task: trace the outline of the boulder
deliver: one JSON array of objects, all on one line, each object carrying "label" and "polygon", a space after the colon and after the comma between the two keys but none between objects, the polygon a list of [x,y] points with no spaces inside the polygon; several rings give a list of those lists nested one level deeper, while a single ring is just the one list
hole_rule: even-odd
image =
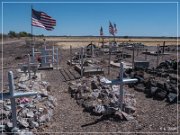
[{"label": "boulder", "polygon": [[177,84],[177,78],[172,76],[170,78],[170,83]]},{"label": "boulder", "polygon": [[55,107],[57,105],[57,101],[56,98],[52,97],[54,96],[49,95],[48,98],[49,102],[51,102],[51,105],[52,103]]},{"label": "boulder", "polygon": [[167,97],[167,101],[170,103],[174,103],[177,102],[177,94],[175,93],[169,93]]},{"label": "boulder", "polygon": [[[103,99],[108,96],[108,94],[104,92],[101,92],[100,91],[99,96],[98,98]],[[109,98],[110,96],[112,94],[109,94]]]},{"label": "boulder", "polygon": [[24,108],[19,112],[20,116],[25,118],[26,117],[28,112],[29,112],[29,109],[28,108]]},{"label": "boulder", "polygon": [[134,120],[133,116],[130,115],[122,111],[121,112],[122,116],[125,120],[129,121]]},{"label": "boulder", "polygon": [[83,106],[85,110],[89,112],[93,112],[93,109],[97,106],[101,104],[97,101],[99,100],[87,100],[82,103],[82,108]]},{"label": "boulder", "polygon": [[136,111],[135,107],[131,106],[127,106],[129,105],[125,106],[125,108],[124,109],[127,114],[131,114],[135,112]]},{"label": "boulder", "polygon": [[79,99],[81,100],[76,100],[76,103],[81,106],[82,106],[82,105],[84,101],[84,99]]},{"label": "boulder", "polygon": [[169,75],[168,73],[161,73],[161,77],[167,78]]},{"label": "boulder", "polygon": [[94,90],[91,94],[92,99],[97,99],[99,97],[100,93],[98,89],[96,90]]},{"label": "boulder", "polygon": [[150,97],[148,98],[153,97],[157,90],[157,87],[152,87],[149,89],[145,88],[147,89],[145,89],[146,97]]},{"label": "boulder", "polygon": [[54,108],[54,104],[53,106],[52,102],[48,101],[45,101],[44,106],[45,104],[46,108],[50,108],[53,109]]},{"label": "boulder", "polygon": [[32,121],[32,123],[30,125],[31,128],[38,128],[39,127],[39,123],[34,121]]},{"label": "boulder", "polygon": [[47,89],[47,90],[49,93],[51,89],[51,85],[48,85],[46,89]]},{"label": "boulder", "polygon": [[92,81],[91,84],[91,89],[93,90],[94,89],[98,89],[98,86],[96,82],[94,81]]},{"label": "boulder", "polygon": [[102,99],[102,104],[105,105],[109,105],[111,101],[108,97],[106,97]]},{"label": "boulder", "polygon": [[81,99],[86,100],[92,98],[90,94],[91,93],[81,93]]},{"label": "boulder", "polygon": [[94,113],[101,114],[105,113],[106,110],[104,105],[99,105],[95,106],[95,108],[93,110]]},{"label": "boulder", "polygon": [[18,87],[21,89],[26,89],[28,87],[24,84],[20,83],[18,83]]},{"label": "boulder", "polygon": [[39,123],[44,123],[48,121],[48,115],[47,115],[43,114],[45,115],[40,116],[38,120]]},{"label": "boulder", "polygon": [[82,99],[82,94],[80,93],[78,93],[74,95],[75,100],[79,100]]},{"label": "boulder", "polygon": [[168,93],[166,93],[168,92],[162,89],[158,88],[154,95],[154,98],[158,100],[164,100],[166,97]]},{"label": "boulder", "polygon": [[20,125],[21,126],[26,128],[29,127],[29,122],[28,124],[27,119],[20,117],[19,116],[18,121]]},{"label": "boulder", "polygon": [[135,76],[134,78],[138,79],[138,82],[136,83],[143,83],[144,82],[144,78],[140,76],[136,75]]},{"label": "boulder", "polygon": [[178,93],[177,90],[177,84],[171,84],[170,82],[170,87],[169,91],[173,93]]},{"label": "boulder", "polygon": [[117,111],[120,109],[118,107],[106,106],[105,105],[105,110],[104,115],[114,115],[116,112]]},{"label": "boulder", "polygon": [[0,131],[1,133],[5,132],[5,125],[0,125]]},{"label": "boulder", "polygon": [[145,88],[144,84],[142,83],[140,83],[134,86],[134,88],[135,90],[140,92],[144,92]]},{"label": "boulder", "polygon": [[34,135],[33,132],[32,132],[27,129],[22,129],[24,130],[20,130],[17,134],[18,135]]},{"label": "boulder", "polygon": [[30,111],[25,115],[29,118],[33,118],[34,116],[34,115],[33,111]]},{"label": "boulder", "polygon": [[159,83],[158,81],[156,86],[161,89],[164,89],[164,82],[160,81],[162,82],[159,81]]},{"label": "boulder", "polygon": [[170,91],[171,88],[170,83],[166,83],[168,82],[164,83],[164,90],[169,91]]},{"label": "boulder", "polygon": [[114,115],[116,116],[113,116],[117,119],[115,120],[123,120],[124,118],[124,117],[121,110],[117,110],[119,111],[116,111]]},{"label": "boulder", "polygon": [[10,115],[10,111],[1,110],[0,108],[0,120],[3,119],[8,118]]},{"label": "boulder", "polygon": [[77,91],[78,87],[74,85],[70,85],[72,86],[68,86],[70,87],[68,89],[69,93],[73,94],[71,93],[77,93]]}]

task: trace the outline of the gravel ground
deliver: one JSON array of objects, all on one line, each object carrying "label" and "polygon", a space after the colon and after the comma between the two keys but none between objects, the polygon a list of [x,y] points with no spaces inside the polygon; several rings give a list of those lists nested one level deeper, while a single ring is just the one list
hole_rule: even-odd
[{"label": "gravel ground", "polygon": [[[51,86],[51,94],[57,98],[57,105],[54,111],[54,116],[47,125],[39,128],[37,134],[43,133],[44,134],[53,134],[53,132],[57,132],[60,134],[85,134],[96,133],[105,134],[106,131],[109,135],[111,131],[113,133],[122,132],[137,132],[136,134],[140,134],[138,132],[143,132],[145,135],[147,131],[148,132],[177,132],[177,124],[180,125],[177,121],[177,116],[179,113],[179,111],[177,115],[177,107],[180,107],[179,103],[170,105],[164,101],[158,101],[151,98],[146,98],[144,93],[138,92],[133,89],[131,89],[126,86],[124,86],[126,90],[135,95],[137,103],[137,107],[136,112],[134,115],[135,119],[131,121],[114,121],[110,119],[100,119],[100,117],[91,115],[83,110],[84,109],[77,105],[74,99],[70,97],[70,95],[68,92],[68,83],[62,82],[60,78],[61,73],[57,70],[52,70],[46,71],[42,71],[44,73],[43,80],[50,82]],[[21,41],[20,45],[19,43],[8,44],[4,45],[3,62],[4,69],[3,72],[3,77],[4,81],[3,85],[4,89],[7,89],[7,72],[10,70],[15,71],[19,63],[20,63],[26,60],[25,54],[30,53],[30,47],[26,46]],[[66,62],[69,58],[69,50],[61,49],[62,55],[62,59],[60,67],[63,68],[69,68]],[[107,67],[105,70],[105,76],[110,79],[117,77],[118,72],[118,68],[111,68],[111,74],[107,76]],[[173,56],[166,56],[159,60],[171,59],[169,58],[175,57],[176,59],[176,54],[173,54]],[[156,58],[149,57],[148,59],[152,62],[152,67],[156,63],[155,60]],[[139,54],[135,59],[144,59],[144,56]],[[19,60],[14,60],[17,56],[21,56],[23,58]],[[88,124],[88,126],[83,127],[81,126]],[[96,121],[99,119],[98,123]],[[17,72],[14,74],[17,75]],[[72,51],[75,52],[75,50]],[[156,134],[152,133],[150,134]]]}]

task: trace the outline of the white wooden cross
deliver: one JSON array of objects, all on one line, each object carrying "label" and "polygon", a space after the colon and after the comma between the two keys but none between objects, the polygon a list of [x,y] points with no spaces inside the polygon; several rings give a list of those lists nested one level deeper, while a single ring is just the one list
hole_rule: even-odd
[{"label": "white wooden cross", "polygon": [[119,79],[117,79],[110,81],[109,81],[104,84],[113,85],[118,85],[119,83],[120,86],[119,95],[120,93],[119,98],[119,105],[121,109],[122,111],[123,109],[124,97],[124,93],[123,84],[132,83],[139,81],[136,79],[123,79],[124,67],[123,69],[123,64],[121,61],[120,66],[120,68]]},{"label": "white wooden cross", "polygon": [[38,93],[33,91],[31,92],[15,92],[15,88],[14,81],[13,73],[14,72],[10,71],[8,73],[9,92],[7,93],[0,93],[0,100],[10,99],[11,103],[12,117],[13,128],[17,127],[17,122],[16,109],[16,105],[15,100],[16,98],[25,97],[37,95]]}]

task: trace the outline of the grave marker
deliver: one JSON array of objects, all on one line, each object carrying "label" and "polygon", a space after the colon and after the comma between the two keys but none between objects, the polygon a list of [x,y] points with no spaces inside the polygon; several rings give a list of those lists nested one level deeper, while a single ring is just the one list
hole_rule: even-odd
[{"label": "grave marker", "polygon": [[38,68],[38,64],[31,63],[30,53],[29,55],[28,53],[28,62],[26,63],[21,64],[23,63],[18,64],[22,67],[20,67],[22,71],[26,74],[26,71],[28,71],[28,78],[31,79],[31,71],[35,72],[34,73],[34,77],[36,74],[36,72]]},{"label": "grave marker", "polygon": [[109,46],[109,57],[108,70],[108,76],[110,74],[110,70],[111,58],[112,45],[111,43]]},{"label": "grave marker", "polygon": [[159,55],[160,54],[159,50],[160,52],[159,47],[159,43],[157,46],[157,54],[156,67],[157,67],[159,63]]},{"label": "grave marker", "polygon": [[59,56],[58,52],[58,48],[55,48],[53,45],[52,49],[47,49],[46,45],[43,49],[42,47],[40,52],[35,52],[34,46],[32,49],[32,62],[35,63],[35,54],[39,54],[41,56],[39,56],[41,60],[42,67],[48,67],[46,66],[51,64],[54,65],[56,62],[57,67],[59,67],[59,59],[58,55]]},{"label": "grave marker", "polygon": [[165,47],[169,47],[166,45],[165,46],[165,41],[164,41],[162,46],[160,46],[162,49],[162,51],[163,55],[165,51]]},{"label": "grave marker", "polygon": [[72,66],[72,46],[70,46],[70,66]]},{"label": "grave marker", "polygon": [[17,121],[16,106],[15,99],[18,98],[23,97],[34,96],[38,94],[38,93],[33,91],[31,92],[15,92],[15,88],[14,81],[13,73],[14,72],[10,71],[8,73],[9,92],[7,93],[0,93],[0,100],[3,100],[10,99],[11,103],[12,117],[13,128],[17,127]]},{"label": "grave marker", "polygon": [[135,45],[133,43],[132,48],[133,46],[133,50],[132,63],[132,69],[134,69],[134,55]]},{"label": "grave marker", "polygon": [[119,106],[121,109],[122,111],[123,109],[124,95],[123,83],[124,84],[131,83],[139,81],[136,79],[123,79],[123,75],[124,71],[123,63],[121,61],[120,66],[120,70],[119,79],[114,80],[106,82],[105,84],[114,85],[118,85],[119,84],[120,85],[119,94],[120,94],[119,97]]},{"label": "grave marker", "polygon": [[30,67],[31,57],[30,59],[30,54],[28,54],[28,67],[29,79],[31,79]]},{"label": "grave marker", "polygon": [[146,61],[147,59],[147,53],[148,49],[146,49],[145,58]]},{"label": "grave marker", "polygon": [[81,67],[81,77],[83,77],[83,61],[84,51],[82,50],[84,50],[82,46],[81,51],[81,63],[80,61]]}]

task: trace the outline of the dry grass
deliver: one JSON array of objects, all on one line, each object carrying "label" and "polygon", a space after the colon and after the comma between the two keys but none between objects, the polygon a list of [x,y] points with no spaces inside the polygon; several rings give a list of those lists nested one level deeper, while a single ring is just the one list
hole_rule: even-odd
[{"label": "dry grass", "polygon": [[[64,49],[69,49],[71,45],[72,47],[73,48],[79,48],[85,46],[86,46],[91,42],[58,42],[54,45],[60,46]],[[92,43],[98,45],[98,42],[95,43],[95,42]],[[99,45],[100,45],[100,44],[99,43]]]},{"label": "dry grass", "polygon": [[[96,37],[46,37],[46,41],[50,41],[59,42],[55,44],[58,45],[63,46],[63,48],[69,48],[70,44],[71,45],[74,47],[78,47],[86,45],[90,43],[91,42],[92,42],[97,45],[101,43],[98,42],[102,41],[102,40]],[[169,38],[165,39],[159,38],[160,39],[146,38],[116,38],[115,40],[119,43],[126,42],[135,43],[140,42],[147,46],[157,46],[159,43],[159,45],[163,45],[164,40],[166,43],[166,45],[177,45],[177,39],[167,39]],[[108,45],[108,42],[113,40],[113,38],[105,38],[104,40]],[[39,38],[39,40],[43,40],[43,38]]]},{"label": "dry grass", "polygon": [[[37,37],[36,36],[35,41],[38,41],[43,42],[43,39],[46,39],[46,41],[54,42],[54,44],[60,46],[65,49],[69,48],[70,46],[70,45],[74,48],[85,46],[86,46],[90,43],[93,42],[93,44],[97,45],[101,45],[101,43],[99,43],[103,40],[96,37]],[[135,43],[142,43],[147,46],[152,46],[163,45],[164,40],[166,43],[166,45],[177,45],[177,39],[159,38],[154,39],[152,38],[119,38],[115,38],[116,42],[120,43],[124,42]],[[115,39],[111,38],[104,38],[105,44],[108,44],[109,41],[113,41]],[[15,41],[18,39],[16,38],[11,39],[7,38],[8,39],[4,39],[4,43],[7,42]],[[22,40],[31,41],[31,38],[21,38]]]},{"label": "dry grass", "polygon": [[[56,45],[61,46],[62,46],[62,48],[66,49],[70,47],[70,45],[75,48],[78,47],[86,46],[87,45],[88,45],[92,40],[93,44],[97,45],[101,45],[102,44],[98,42],[97,39],[67,39],[69,40],[61,39],[63,40],[59,39],[60,40],[47,39],[47,41],[55,41],[57,42]],[[166,45],[177,45],[177,41],[174,39],[165,39],[167,40],[159,39],[160,40],[156,39],[116,39],[117,42],[120,43],[124,42],[137,43],[139,42],[142,43],[147,46],[152,46],[163,45],[164,40],[166,43]],[[108,40],[105,40],[106,43],[104,44],[108,44]]]}]

